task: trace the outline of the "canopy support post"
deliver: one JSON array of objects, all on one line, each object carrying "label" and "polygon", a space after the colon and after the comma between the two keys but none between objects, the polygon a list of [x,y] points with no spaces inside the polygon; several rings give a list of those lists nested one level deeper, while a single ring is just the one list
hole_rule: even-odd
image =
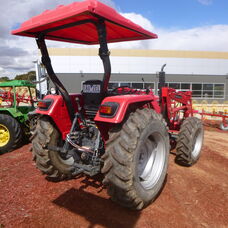
[{"label": "canopy support post", "polygon": [[107,35],[105,23],[103,19],[100,19],[97,24],[97,28],[99,41],[100,45],[99,51],[99,55],[103,63],[104,69],[104,73],[102,87],[101,93],[106,93],[108,89],[108,84],[110,79],[111,73],[111,65],[109,55],[110,55],[110,51],[108,50],[107,39]]},{"label": "canopy support post", "polygon": [[37,39],[36,37],[37,44],[39,49],[40,49],[42,56],[42,62],[44,65],[47,71],[49,77],[52,81],[56,87],[63,97],[64,101],[65,101],[69,116],[71,120],[71,122],[73,122],[74,116],[74,108],[73,108],[69,94],[66,89],[61,82],[57,77],[53,69],[47,48],[43,34],[41,34]]}]

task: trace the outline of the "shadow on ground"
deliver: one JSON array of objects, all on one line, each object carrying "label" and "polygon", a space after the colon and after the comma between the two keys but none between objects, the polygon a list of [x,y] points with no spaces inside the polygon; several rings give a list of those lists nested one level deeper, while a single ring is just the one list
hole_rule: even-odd
[{"label": "shadow on ground", "polygon": [[141,213],[137,211],[132,211],[121,207],[115,204],[110,200],[106,199],[85,191],[82,188],[78,190],[74,188],[72,188],[67,191],[54,200],[53,203],[70,211],[78,215],[83,217],[90,223],[89,228],[95,227],[96,225],[100,225],[106,227],[126,227],[131,228],[135,227],[137,221]]}]

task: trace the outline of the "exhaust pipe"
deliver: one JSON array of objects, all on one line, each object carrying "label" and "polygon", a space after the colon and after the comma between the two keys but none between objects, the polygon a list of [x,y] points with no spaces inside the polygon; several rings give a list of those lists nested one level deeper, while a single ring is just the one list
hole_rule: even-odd
[{"label": "exhaust pipe", "polygon": [[161,71],[159,73],[159,90],[160,104],[162,100],[162,87],[165,87],[165,80],[166,82],[164,69],[166,66],[166,64],[165,64],[161,67]]}]

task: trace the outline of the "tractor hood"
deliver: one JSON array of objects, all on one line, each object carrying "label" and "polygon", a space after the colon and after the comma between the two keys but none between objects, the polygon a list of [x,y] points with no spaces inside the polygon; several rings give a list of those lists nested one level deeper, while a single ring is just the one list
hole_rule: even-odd
[{"label": "tractor hood", "polygon": [[20,28],[12,31],[12,35],[18,35],[32,37],[37,37],[41,34],[45,34],[45,39],[83,44],[99,44],[99,40],[96,27],[94,24],[100,19],[104,19],[107,33],[107,42],[115,42],[135,40],[140,40],[157,38],[157,35],[146,30],[129,20],[125,18],[112,8],[107,6],[96,0],[87,0],[82,2],[75,2],[69,5],[61,5],[53,10],[46,10],[41,14],[32,18],[21,24]]}]

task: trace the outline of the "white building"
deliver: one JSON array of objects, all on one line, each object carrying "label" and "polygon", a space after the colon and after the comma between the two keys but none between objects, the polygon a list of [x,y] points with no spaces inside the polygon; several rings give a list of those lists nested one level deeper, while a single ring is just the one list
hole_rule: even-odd
[{"label": "white building", "polygon": [[[215,102],[220,103],[228,103],[228,52],[187,51],[148,50],[117,49],[113,49],[110,56],[112,68],[112,75],[110,81],[110,87],[116,86],[127,85],[137,88],[153,87],[156,93],[158,85],[158,74],[163,64],[167,64],[165,69],[166,73],[166,80],[169,86],[173,87],[180,90],[192,90],[194,99],[199,103],[206,100],[209,103]],[[66,87],[71,92],[81,92],[81,82],[92,79],[102,79],[104,73],[102,62],[98,55],[98,48],[94,49],[85,48],[81,49],[77,48],[50,48],[49,52],[55,72]]]}]

